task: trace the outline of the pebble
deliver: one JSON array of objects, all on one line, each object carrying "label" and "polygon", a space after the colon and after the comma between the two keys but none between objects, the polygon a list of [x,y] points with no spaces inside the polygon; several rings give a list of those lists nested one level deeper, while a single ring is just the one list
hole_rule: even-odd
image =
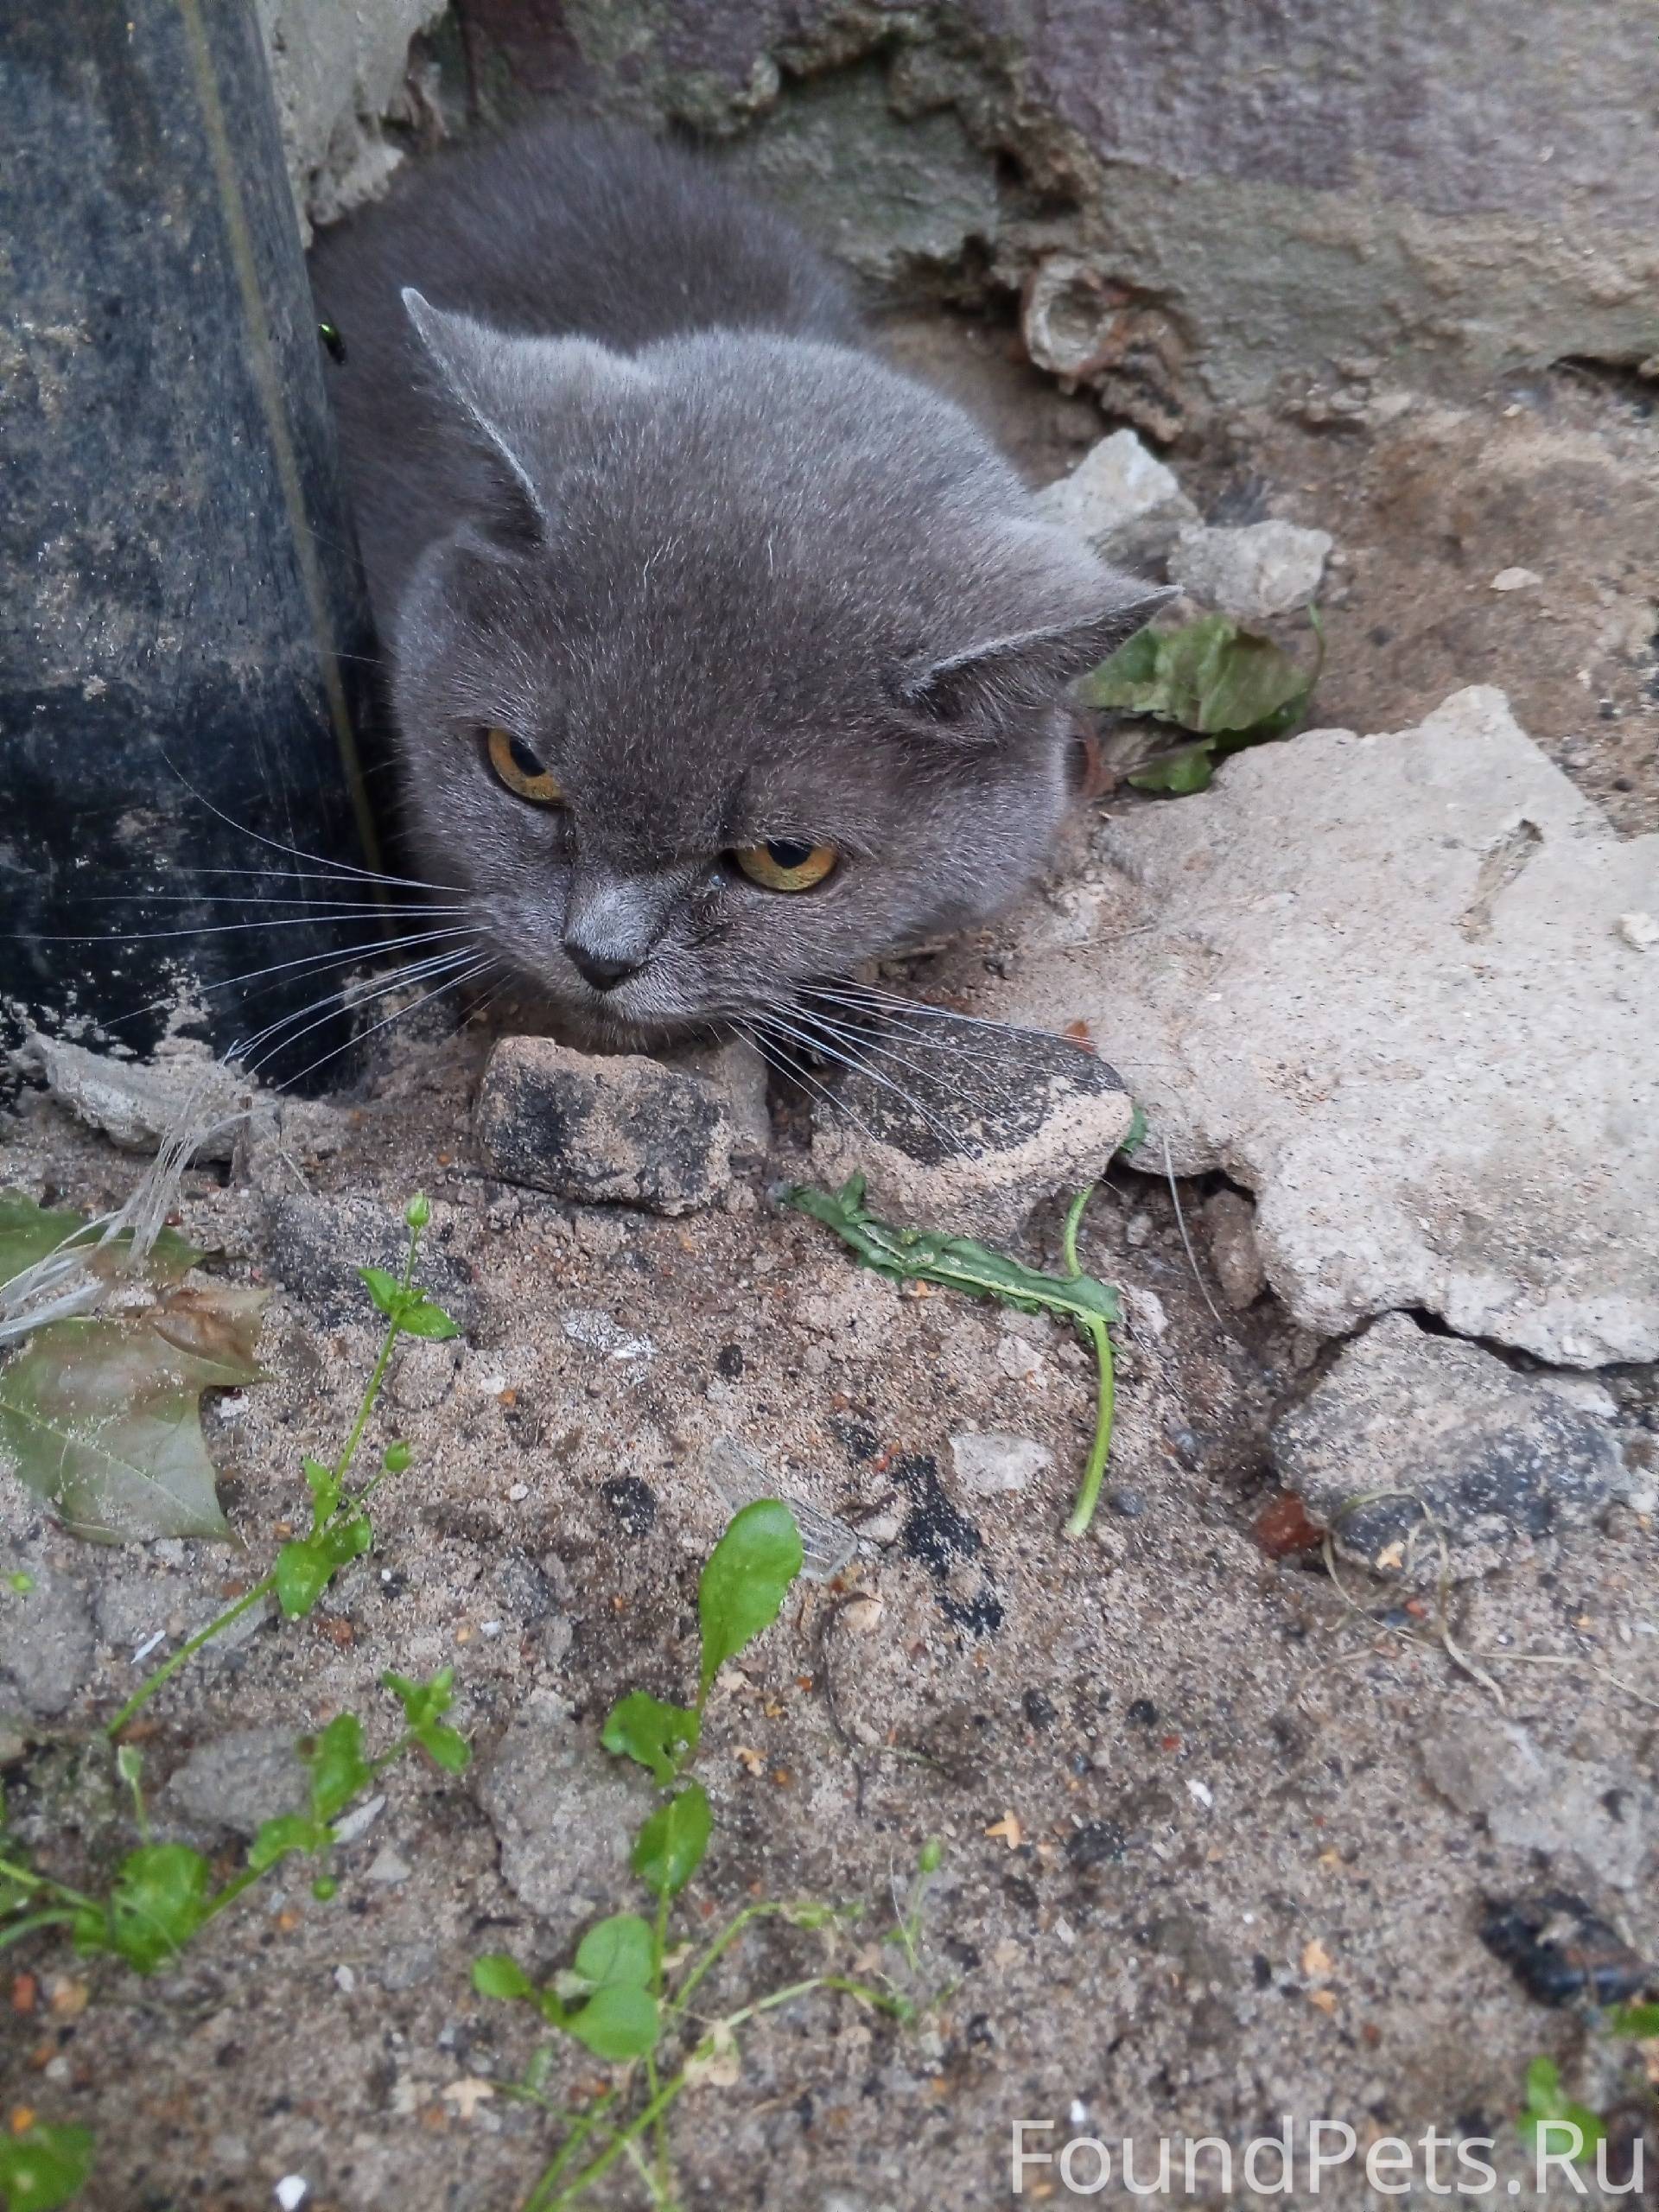
[{"label": "pebble", "polygon": [[400,1884],[408,1879],[412,1871],[410,1865],[390,1845],[384,1845],[365,1870],[365,1878],[378,1884],[389,1886]]},{"label": "pebble", "polygon": [[1508,593],[1538,586],[1544,581],[1538,573],[1524,567],[1512,566],[1501,570],[1491,578],[1490,588],[1499,593]]},{"label": "pebble", "polygon": [[1624,941],[1636,950],[1646,952],[1659,945],[1659,921],[1652,914],[1643,912],[1630,912],[1620,916],[1617,925],[1618,933]]},{"label": "pebble", "polygon": [[951,1436],[950,1443],[956,1475],[964,1489],[984,1497],[1024,1491],[1034,1478],[1053,1466],[1053,1454],[1035,1440],[1001,1432],[979,1433],[969,1432]]},{"label": "pebble", "polygon": [[1262,622],[1306,607],[1317,597],[1333,541],[1326,532],[1275,519],[1239,527],[1215,528],[1197,523],[1181,530],[1169,563],[1170,575],[1195,600],[1247,623]]}]

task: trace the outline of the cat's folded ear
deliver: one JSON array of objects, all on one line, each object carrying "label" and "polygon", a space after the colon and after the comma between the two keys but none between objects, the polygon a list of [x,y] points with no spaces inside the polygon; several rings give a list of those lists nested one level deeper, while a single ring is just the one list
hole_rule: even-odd
[{"label": "cat's folded ear", "polygon": [[897,686],[903,704],[944,733],[967,739],[994,739],[1010,731],[1033,710],[1052,703],[1073,680],[1102,662],[1176,594],[1173,588],[1154,585],[1090,561],[1067,564],[1054,579],[1053,608],[1035,620],[1012,621],[1001,634],[988,626],[974,640],[938,656],[921,656],[900,672]]},{"label": "cat's folded ear", "polygon": [[466,316],[434,307],[415,288],[404,288],[401,300],[434,370],[440,391],[458,409],[498,472],[500,496],[491,520],[507,535],[534,537],[543,535],[550,520],[556,484],[557,424],[576,409],[645,379],[645,372],[624,357],[587,339],[513,336]]}]

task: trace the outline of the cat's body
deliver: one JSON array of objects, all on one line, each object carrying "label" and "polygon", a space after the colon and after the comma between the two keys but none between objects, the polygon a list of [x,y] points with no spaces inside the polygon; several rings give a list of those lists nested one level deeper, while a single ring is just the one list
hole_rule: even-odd
[{"label": "cat's body", "polygon": [[429,873],[464,892],[486,946],[548,994],[580,1037],[625,1044],[791,1006],[798,987],[995,910],[1035,874],[1065,805],[1064,684],[1134,626],[1148,596],[1034,517],[1017,479],[961,412],[864,352],[846,288],[791,229],[673,151],[632,137],[546,128],[429,167],[403,193],[318,249],[318,305],[344,336],[347,360],[334,374],[348,480],[378,625],[390,653],[407,814]]}]

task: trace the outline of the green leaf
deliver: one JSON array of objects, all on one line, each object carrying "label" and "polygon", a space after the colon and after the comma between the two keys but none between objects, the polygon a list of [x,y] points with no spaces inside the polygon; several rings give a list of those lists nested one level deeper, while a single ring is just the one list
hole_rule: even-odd
[{"label": "green leaf", "polygon": [[334,1469],[307,1455],[302,1460],[302,1471],[314,1501],[313,1529],[315,1532],[338,1508],[341,1493],[340,1479]]},{"label": "green leaf", "polygon": [[[1525,2078],[1526,2104],[1517,2123],[1523,2141],[1541,2151],[1568,2156],[1580,2164],[1592,2158],[1606,2136],[1603,2120],[1581,2104],[1567,2099],[1561,2088],[1559,2069],[1553,2060],[1541,2054],[1529,2063]],[[1577,2131],[1569,2141],[1568,2131]]]},{"label": "green leaf", "polygon": [[381,1675],[382,1683],[400,1699],[409,1732],[437,1765],[451,1773],[463,1772],[470,1762],[471,1749],[462,1734],[438,1717],[453,1703],[453,1667],[444,1667],[427,1683],[418,1683],[390,1670]]},{"label": "green leaf", "polygon": [[615,1985],[645,1987],[650,1985],[654,1969],[654,1946],[652,1928],[640,1916],[624,1913],[612,1916],[588,1930],[579,1945],[574,1962],[575,1972],[596,1990]]},{"label": "green leaf", "polygon": [[517,2000],[535,1996],[534,1986],[522,1967],[509,1954],[483,1955],[474,1961],[472,1971],[473,1987],[478,1994],[493,1999]]},{"label": "green leaf", "polygon": [[1135,789],[1185,796],[1206,789],[1212,779],[1215,745],[1214,740],[1206,740],[1152,760],[1130,773],[1126,780]]},{"label": "green leaf", "polygon": [[403,1332],[422,1339],[442,1341],[458,1338],[461,1332],[457,1325],[443,1309],[432,1300],[424,1291],[416,1290],[397,1316],[397,1325]]},{"label": "green leaf", "polygon": [[579,2010],[565,2015],[562,2024],[569,2032],[602,2061],[617,2062],[645,2056],[654,2049],[660,2031],[657,2000],[646,1988],[618,1983],[598,1990]]},{"label": "green leaf", "polygon": [[711,1833],[712,1817],[709,1800],[701,1784],[693,1782],[659,1808],[641,1827],[630,1859],[632,1871],[658,1897],[671,1897],[683,1888],[704,1858]]},{"label": "green leaf", "polygon": [[789,1588],[801,1570],[804,1554],[799,1531],[787,1506],[779,1501],[761,1498],[739,1511],[705,1565],[699,1581],[698,1609],[702,1636],[702,1658],[698,1701],[700,1707],[720,1667],[734,1657],[776,1619]]},{"label": "green leaf", "polygon": [[601,1739],[604,1748],[613,1754],[628,1756],[650,1770],[658,1783],[666,1784],[675,1780],[685,1755],[696,1750],[700,1736],[700,1719],[695,1712],[660,1700],[645,1692],[636,1691],[623,1697],[613,1708],[605,1723]]},{"label": "green leaf", "polygon": [[274,1588],[285,1618],[297,1618],[309,1611],[341,1567],[369,1549],[372,1541],[372,1525],[366,1514],[360,1511],[303,1539],[293,1539],[281,1546],[273,1569]]},{"label": "green leaf", "polygon": [[338,1714],[315,1738],[301,1745],[301,1756],[309,1770],[313,1814],[319,1821],[332,1822],[352,1800],[366,1789],[374,1780],[374,1770],[363,1753],[361,1721],[353,1713]]},{"label": "green leaf", "polygon": [[295,1812],[269,1819],[259,1826],[249,1851],[248,1865],[254,1872],[264,1872],[292,1852],[314,1853],[326,1848],[332,1840],[328,1827],[309,1814]]},{"label": "green leaf", "polygon": [[140,1315],[67,1318],[41,1328],[0,1372],[0,1440],[26,1486],[54,1504],[73,1532],[108,1542],[160,1536],[228,1536],[199,1418],[202,1390],[251,1383],[261,1379],[252,1352],[267,1293],[228,1289],[175,1292]]},{"label": "green leaf", "polygon": [[205,1919],[211,1899],[211,1878],[207,1862],[200,1853],[181,1843],[143,1846],[123,1859],[105,1905],[95,1911],[81,1910],[73,1926],[76,1948],[83,1953],[105,1950],[116,1954],[143,1975],[176,1959]]},{"label": "green leaf", "polygon": [[398,1440],[388,1446],[384,1453],[382,1464],[387,1474],[397,1475],[405,1471],[412,1462],[412,1448],[407,1441]]},{"label": "green leaf", "polygon": [[1615,2036],[1643,2041],[1659,2037],[1659,2003],[1647,2002],[1613,2008],[1609,2017],[1608,2026]]},{"label": "green leaf", "polygon": [[0,2134],[0,2194],[9,2212],[52,2212],[68,2202],[89,2179],[96,2157],[92,2133],[86,2127],[35,2123],[16,2133],[9,2130]]},{"label": "green leaf", "polygon": [[[1074,1537],[1085,1533],[1095,1509],[1112,1433],[1113,1392],[1110,1326],[1120,1318],[1116,1290],[1084,1274],[1057,1275],[1040,1273],[973,1241],[931,1231],[892,1226],[874,1218],[864,1207],[866,1178],[855,1173],[835,1192],[798,1185],[782,1192],[783,1201],[833,1229],[864,1263],[896,1281],[924,1280],[971,1294],[988,1295],[1026,1313],[1052,1312],[1070,1316],[1096,1354],[1098,1378],[1096,1434],[1067,1532]],[[1133,1122],[1128,1141],[1138,1141]]]},{"label": "green leaf", "polygon": [[409,1295],[398,1277],[385,1269],[373,1267],[360,1267],[356,1271],[367,1287],[372,1302],[380,1312],[391,1318],[397,1313]]}]

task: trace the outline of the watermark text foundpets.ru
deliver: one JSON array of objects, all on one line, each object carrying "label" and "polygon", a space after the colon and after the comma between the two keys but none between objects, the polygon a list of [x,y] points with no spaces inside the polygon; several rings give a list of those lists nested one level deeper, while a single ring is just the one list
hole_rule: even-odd
[{"label": "watermark text foundpets.ru", "polygon": [[1524,2182],[1515,2167],[1512,2140],[1503,2176],[1493,2160],[1497,2138],[1443,2134],[1432,2127],[1414,2138],[1382,2136],[1361,2144],[1355,2128],[1340,2120],[1317,2120],[1300,2125],[1286,2115],[1278,2133],[1231,2142],[1219,2137],[1133,2137],[1108,2140],[1081,2133],[1065,2139],[1052,2120],[1016,2120],[1010,2130],[1009,2184],[1013,2196],[1041,2202],[1096,2197],[1109,2189],[1147,2198],[1281,2196],[1297,2203],[1358,2174],[1379,2197],[1427,2194],[1503,2202],[1529,2188],[1535,2193],[1639,2196],[1643,2188],[1643,2143],[1630,2146],[1630,2169],[1611,2179],[1605,2141],[1583,2164],[1580,2130],[1571,2121],[1542,2121],[1525,2154]]}]

